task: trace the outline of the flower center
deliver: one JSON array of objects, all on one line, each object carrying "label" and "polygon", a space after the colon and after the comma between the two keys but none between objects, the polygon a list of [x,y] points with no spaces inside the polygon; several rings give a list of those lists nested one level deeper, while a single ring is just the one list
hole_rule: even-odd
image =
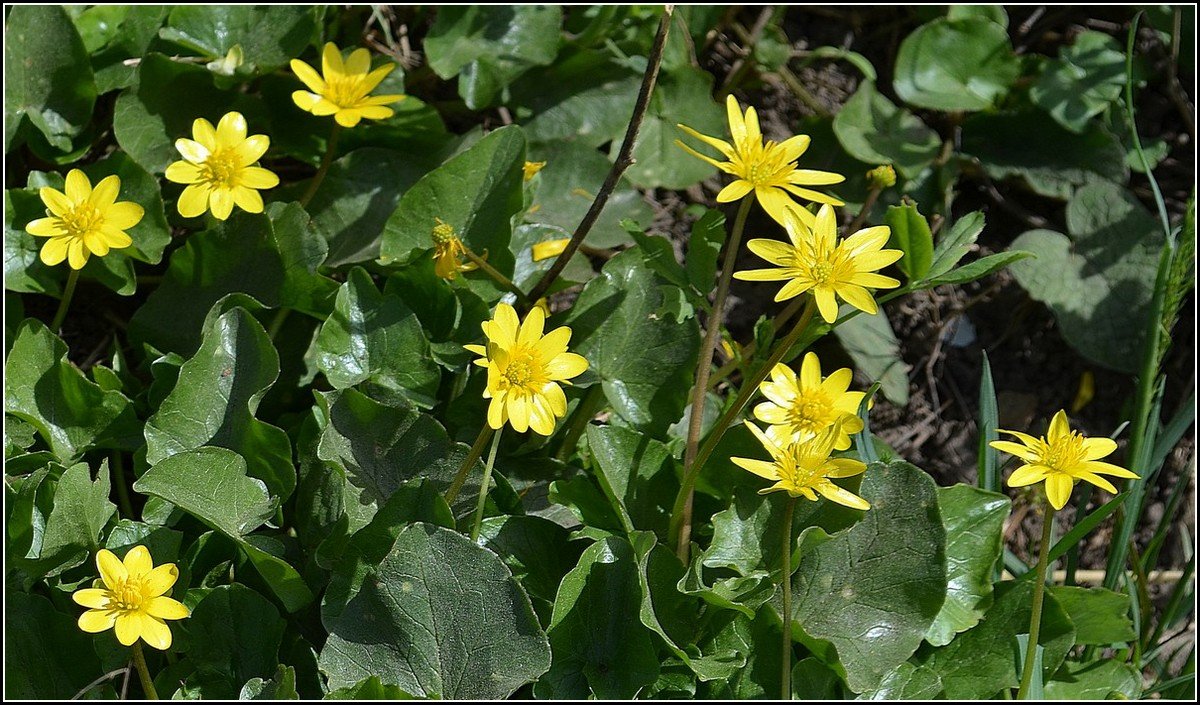
[{"label": "flower center", "polygon": [[1064,471],[1068,468],[1079,463],[1083,457],[1083,438],[1072,431],[1069,435],[1059,438],[1055,443],[1049,443],[1046,451],[1041,460],[1044,465],[1058,471]]},{"label": "flower center", "polygon": [[72,237],[81,238],[86,234],[98,230],[102,224],[104,219],[103,213],[86,202],[77,205],[64,215],[61,219],[63,226]]},{"label": "flower center", "polygon": [[818,392],[800,395],[793,404],[789,415],[791,424],[800,430],[815,433],[819,432],[829,425],[832,410],[832,406],[824,395]]},{"label": "flower center", "polygon": [[536,366],[536,361],[530,351],[515,351],[512,357],[503,372],[503,377],[510,387],[523,388],[531,387],[537,371]]},{"label": "flower center", "polygon": [[336,76],[326,80],[326,92],[324,97],[342,108],[350,108],[357,104],[363,97],[363,93],[360,89],[362,82],[362,77],[357,76]]},{"label": "flower center", "polygon": [[212,184],[231,188],[236,186],[236,180],[241,168],[234,151],[230,149],[213,151],[201,166],[203,180]]},{"label": "flower center", "polygon": [[811,267],[811,278],[818,284],[828,284],[832,277],[834,270],[833,265],[827,261],[820,261],[815,263]]},{"label": "flower center", "polygon": [[141,608],[145,599],[143,581],[139,578],[129,577],[110,591],[109,604],[109,609],[128,610],[137,610]]}]

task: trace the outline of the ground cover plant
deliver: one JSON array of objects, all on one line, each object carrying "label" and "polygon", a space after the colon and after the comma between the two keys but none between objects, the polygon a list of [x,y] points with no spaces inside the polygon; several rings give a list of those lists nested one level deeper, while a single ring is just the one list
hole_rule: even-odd
[{"label": "ground cover plant", "polygon": [[1194,8],[527,6],[14,6],[5,13],[5,695],[18,698],[1051,699],[1189,697],[1194,688]]}]

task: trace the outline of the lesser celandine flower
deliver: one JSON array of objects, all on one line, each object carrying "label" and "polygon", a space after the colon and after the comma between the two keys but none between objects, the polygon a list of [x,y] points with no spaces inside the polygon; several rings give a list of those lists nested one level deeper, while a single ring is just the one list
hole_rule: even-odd
[{"label": "lesser celandine flower", "polygon": [[483,397],[491,399],[487,416],[488,425],[493,429],[500,429],[507,421],[518,433],[531,429],[544,437],[553,433],[557,418],[566,415],[567,403],[565,395],[559,384],[583,373],[588,367],[587,360],[578,354],[566,352],[572,330],[564,325],[543,335],[545,313],[541,308],[533,307],[522,324],[512,306],[502,303],[497,305],[493,319],[481,324],[488,341],[486,345],[466,345],[467,349],[484,357],[474,363],[488,369],[487,387]]},{"label": "lesser celandine flower", "polygon": [[815,353],[809,352],[804,357],[799,378],[788,365],[779,363],[771,370],[771,379],[762,383],[759,389],[768,400],[754,407],[754,416],[769,425],[767,435],[779,445],[807,440],[831,428],[837,427],[833,445],[835,450],[844,450],[850,447],[850,435],[861,431],[864,423],[856,414],[865,393],[848,391],[852,378],[851,369],[841,368],[822,380],[819,358]]},{"label": "lesser celandine flower", "polygon": [[395,111],[385,105],[405,99],[404,95],[369,95],[396,66],[392,62],[371,71],[371,56],[366,48],[357,48],[344,62],[341,52],[334,43],[325,43],[322,55],[322,70],[320,74],[308,64],[295,58],[289,63],[294,73],[310,90],[296,90],[291,96],[298,107],[317,116],[332,115],[338,124],[344,127],[354,127],[363,119],[379,120],[391,117]]},{"label": "lesser celandine flower", "polygon": [[83,631],[91,633],[101,632],[114,627],[118,641],[125,646],[131,646],[140,638],[155,649],[164,650],[172,644],[172,633],[164,620],[175,620],[189,617],[189,611],[183,604],[165,595],[173,586],[178,576],[178,570],[173,562],[154,567],[150,552],[143,546],[135,546],[126,555],[123,561],[110,551],[102,549],[97,553],[96,562],[103,586],[77,590],[72,596],[75,602],[90,609],[79,617],[78,624]]},{"label": "lesser celandine flower", "polygon": [[531,249],[531,259],[535,262],[558,256],[565,250],[570,241],[570,238],[560,238],[541,242],[534,244]]},{"label": "lesser celandine flower", "polygon": [[105,256],[112,249],[128,248],[133,242],[125,230],[139,224],[144,214],[144,209],[136,203],[116,201],[121,185],[119,176],[111,175],[99,180],[94,189],[86,175],[80,169],[72,169],[66,176],[65,193],[51,187],[42,187],[38,194],[47,208],[47,217],[35,219],[25,227],[32,236],[48,238],[40,250],[40,258],[45,265],[54,266],[66,259],[71,268],[77,270],[85,265],[90,255]]},{"label": "lesser celandine flower", "polygon": [[1021,443],[1006,441],[994,441],[989,444],[994,448],[1012,454],[1026,462],[1012,473],[1006,483],[1011,487],[1024,487],[1044,480],[1047,498],[1055,510],[1062,509],[1069,499],[1074,483],[1079,480],[1088,482],[1113,494],[1117,494],[1117,489],[1100,475],[1137,479],[1138,475],[1116,465],[1099,461],[1117,450],[1117,444],[1109,438],[1087,438],[1071,430],[1065,410],[1060,410],[1054,416],[1045,437],[1038,438],[1016,431],[998,430],[1017,438]]},{"label": "lesser celandine flower", "polygon": [[432,231],[432,235],[435,245],[434,255],[435,267],[435,274],[443,279],[450,280],[457,278],[459,272],[464,272],[476,270],[478,266],[470,262],[462,263],[462,259],[466,254],[466,248],[455,233],[453,227],[443,221],[439,218],[435,218],[436,224]]},{"label": "lesser celandine flower", "polygon": [[[743,115],[735,98],[731,95],[726,100],[729,128],[733,144],[701,133],[682,124],[677,126],[691,136],[718,150],[726,161],[719,161],[703,154],[676,139],[676,144],[692,154],[736,178],[717,195],[718,202],[733,202],[753,192],[759,203],[773,219],[782,224],[786,208],[795,204],[791,196],[819,203],[843,205],[841,200],[806,187],[832,185],[844,181],[844,176],[830,172],[798,168],[796,161],[807,149],[812,139],[805,135],[794,136],[780,143],[764,140],[755,109],[749,106]],[[810,219],[812,215],[805,211],[800,217]]]},{"label": "lesser celandine flower", "polygon": [[866,287],[887,288],[899,286],[898,280],[874,272],[898,260],[903,254],[901,250],[882,249],[891,234],[887,225],[863,229],[839,242],[837,238],[837,226],[833,208],[825,204],[817,214],[811,231],[797,215],[801,209],[789,208],[784,223],[791,244],[769,239],[753,239],[746,244],[751,251],[780,268],[740,271],[734,274],[737,279],[759,281],[787,281],[774,298],[778,302],[811,291],[823,319],[831,323],[836,320],[838,310],[837,297],[868,314],[877,313],[877,305]]},{"label": "lesser celandine flower", "polygon": [[180,196],[177,206],[179,213],[185,217],[197,217],[209,209],[218,220],[227,220],[235,204],[250,213],[262,213],[264,205],[258,190],[275,187],[280,181],[274,173],[255,164],[269,148],[269,138],[265,135],[247,135],[248,127],[245,119],[239,112],[229,112],[221,118],[216,128],[202,117],[193,122],[193,139],[181,138],[174,143],[184,159],[170,164],[165,173],[167,180],[188,185]]},{"label": "lesser celandine flower", "polygon": [[747,425],[771,456],[771,461],[734,457],[730,461],[757,475],[776,483],[758,492],[762,494],[784,490],[792,497],[804,497],[815,502],[818,493],[831,501],[856,509],[870,509],[869,503],[857,495],[834,484],[830,478],[844,478],[860,474],[866,470],[865,464],[855,459],[830,457],[840,430],[832,427],[803,442],[779,444],[748,420]]}]

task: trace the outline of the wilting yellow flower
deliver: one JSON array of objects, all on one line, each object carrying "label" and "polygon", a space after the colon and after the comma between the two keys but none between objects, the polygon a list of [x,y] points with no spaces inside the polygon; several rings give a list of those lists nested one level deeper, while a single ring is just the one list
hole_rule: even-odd
[{"label": "wilting yellow flower", "polygon": [[202,118],[193,122],[193,139],[179,138],[174,145],[185,159],[170,164],[165,173],[167,180],[187,185],[177,203],[178,212],[185,217],[197,217],[209,209],[218,220],[227,220],[235,204],[247,212],[262,213],[264,206],[258,189],[271,188],[279,184],[279,178],[272,172],[255,164],[269,148],[269,138],[265,135],[247,135],[247,122],[239,112],[230,112],[223,116],[215,129],[210,122]]},{"label": "wilting yellow flower", "polygon": [[541,308],[533,307],[522,324],[512,306],[500,302],[492,319],[481,324],[488,340],[487,345],[466,345],[466,349],[484,357],[474,363],[488,369],[488,378],[484,398],[491,399],[487,418],[490,428],[499,429],[507,422],[519,433],[529,429],[545,437],[553,433],[557,418],[565,415],[567,408],[566,396],[557,382],[564,382],[583,373],[588,367],[587,360],[578,354],[566,352],[572,331],[564,325],[543,335],[545,313]]},{"label": "wilting yellow flower", "polygon": [[837,317],[839,297],[853,306],[870,314],[877,313],[876,303],[865,287],[888,288],[899,286],[899,280],[872,272],[895,262],[904,254],[899,250],[881,249],[887,243],[890,231],[886,225],[863,229],[838,243],[837,226],[832,206],[823,205],[817,215],[811,231],[796,214],[802,209],[789,208],[784,223],[791,244],[769,239],[754,239],[747,242],[748,249],[781,268],[775,269],[762,269],[737,272],[734,276],[739,279],[757,281],[788,281],[775,296],[775,301],[783,301],[811,290],[824,321],[832,323]]},{"label": "wilting yellow flower", "polygon": [[357,48],[344,63],[340,49],[329,41],[323,48],[321,74],[305,62],[294,58],[290,63],[292,71],[311,91],[296,90],[291,96],[298,107],[317,116],[333,115],[338,124],[344,127],[354,127],[363,119],[381,120],[392,116],[395,112],[385,105],[405,99],[404,95],[369,95],[396,66],[392,62],[371,71],[371,56],[366,48]]},{"label": "wilting yellow flower", "polygon": [[[798,168],[795,162],[807,149],[812,139],[805,135],[794,136],[778,144],[769,140],[764,142],[755,108],[747,107],[744,117],[735,98],[731,94],[726,101],[730,133],[733,143],[702,134],[682,124],[677,126],[693,137],[717,149],[725,157],[725,161],[717,161],[676,140],[676,145],[736,178],[717,195],[718,202],[736,201],[753,191],[759,203],[773,219],[782,224],[786,209],[794,204],[789,195],[815,202],[841,206],[843,202],[833,197],[805,187],[832,185],[844,181],[845,177],[836,173]],[[800,209],[802,218],[811,219],[811,214]]]},{"label": "wilting yellow flower", "polygon": [[799,378],[791,368],[780,362],[771,371],[771,380],[762,382],[759,389],[768,400],[757,405],[754,410],[755,417],[769,425],[767,435],[779,445],[805,441],[835,426],[838,430],[832,446],[837,450],[844,450],[850,447],[850,435],[861,432],[863,423],[856,413],[865,393],[848,391],[853,372],[847,368],[838,369],[823,380],[819,360],[815,353],[809,352],[804,357]]},{"label": "wilting yellow flower", "polygon": [[562,238],[535,243],[532,247],[532,261],[536,262],[557,256],[563,252],[570,241],[570,238]]},{"label": "wilting yellow flower", "polygon": [[32,236],[49,238],[40,249],[40,258],[45,265],[54,266],[67,259],[70,267],[77,270],[85,265],[90,255],[105,256],[111,248],[121,249],[131,245],[133,240],[123,231],[138,224],[144,215],[144,209],[136,203],[116,201],[121,185],[119,176],[113,175],[104,178],[93,188],[87,176],[80,169],[73,169],[67,174],[64,193],[52,187],[42,187],[38,194],[47,208],[47,217],[35,219],[27,224],[26,229]]},{"label": "wilting yellow flower", "polygon": [[1061,509],[1068,501],[1075,481],[1084,480],[1113,494],[1117,494],[1117,489],[1100,475],[1137,479],[1138,475],[1116,465],[1099,461],[1117,449],[1116,441],[1106,438],[1087,438],[1071,430],[1066,412],[1060,409],[1053,418],[1045,437],[1038,438],[1016,431],[999,430],[1017,438],[1021,443],[997,440],[990,443],[993,448],[1012,454],[1026,462],[1011,474],[1007,482],[1010,487],[1023,487],[1045,480],[1047,498],[1056,510]]},{"label": "wilting yellow flower", "polygon": [[546,166],[547,162],[543,161],[539,162],[535,162],[525,161],[523,167],[524,181],[530,181],[540,170]]},{"label": "wilting yellow flower", "polygon": [[436,275],[447,280],[454,280],[460,272],[472,271],[478,268],[473,262],[462,262],[462,258],[466,256],[466,248],[454,232],[453,227],[438,218],[434,219],[438,222],[433,229],[432,234],[435,245],[434,255]]},{"label": "wilting yellow flower", "polygon": [[172,644],[172,633],[163,620],[174,620],[189,617],[189,611],[183,604],[164,595],[171,589],[178,577],[178,570],[173,562],[154,567],[150,553],[145,547],[139,545],[131,549],[126,555],[123,562],[107,549],[101,549],[97,554],[96,563],[104,588],[82,588],[72,594],[74,602],[90,609],[79,617],[78,624],[83,631],[91,633],[101,632],[114,627],[118,640],[125,646],[133,645],[139,637],[156,649],[165,650]]},{"label": "wilting yellow flower", "polygon": [[818,493],[830,500],[848,507],[865,510],[870,508],[869,503],[857,495],[834,484],[830,479],[850,477],[865,472],[866,465],[856,459],[831,457],[835,440],[840,432],[837,428],[827,429],[819,435],[798,443],[779,444],[748,420],[747,425],[771,456],[773,461],[734,457],[730,461],[757,475],[776,483],[770,487],[758,491],[761,495],[776,491],[786,491],[792,498],[801,496],[815,501]]}]

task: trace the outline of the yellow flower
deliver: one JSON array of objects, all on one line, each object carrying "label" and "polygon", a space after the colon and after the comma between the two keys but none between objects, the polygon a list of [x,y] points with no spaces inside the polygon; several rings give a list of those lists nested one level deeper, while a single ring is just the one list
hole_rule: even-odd
[{"label": "yellow flower", "polygon": [[815,353],[809,352],[804,357],[799,378],[791,368],[781,363],[772,368],[770,381],[764,381],[759,388],[767,400],[754,408],[755,417],[769,425],[767,435],[779,445],[805,441],[833,427],[837,426],[833,449],[844,450],[850,447],[850,435],[861,432],[863,423],[856,413],[865,393],[848,391],[853,372],[847,368],[838,369],[823,380],[819,360]]},{"label": "yellow flower", "polygon": [[[733,143],[702,134],[682,124],[677,126],[693,137],[717,149],[725,157],[725,161],[717,161],[676,140],[676,144],[688,152],[737,178],[718,193],[717,202],[734,202],[753,191],[759,203],[773,219],[782,224],[786,209],[794,203],[789,195],[815,202],[841,206],[842,201],[806,187],[832,185],[844,181],[845,177],[836,173],[798,168],[795,161],[808,149],[811,139],[805,135],[794,136],[778,144],[769,140],[764,142],[755,108],[747,107],[744,117],[735,98],[731,94],[726,101],[730,133]],[[810,220],[812,215],[800,208],[800,217]]]},{"label": "yellow flower", "polygon": [[523,167],[524,181],[530,181],[540,170],[546,166],[547,162],[543,161],[539,162],[535,162],[525,161]]},{"label": "yellow flower", "polygon": [[47,208],[47,217],[35,219],[27,224],[26,229],[32,236],[49,238],[40,249],[40,258],[45,265],[54,266],[67,259],[70,267],[77,270],[85,265],[90,255],[105,256],[111,248],[121,249],[132,245],[132,239],[123,231],[138,224],[144,215],[144,209],[136,203],[116,201],[121,185],[119,176],[111,175],[98,182],[94,189],[86,175],[78,169],[72,169],[66,176],[64,193],[51,187],[42,187],[38,194]]},{"label": "yellow flower", "polygon": [[462,259],[466,254],[466,248],[454,232],[453,227],[438,218],[434,219],[438,222],[433,229],[432,234],[435,245],[434,255],[436,276],[449,280],[454,280],[460,272],[474,271],[478,266],[472,262],[463,263]]},{"label": "yellow flower", "polygon": [[563,252],[570,241],[570,238],[562,238],[535,243],[532,247],[532,261],[536,262],[557,256]]},{"label": "yellow flower", "polygon": [[772,462],[731,456],[732,462],[754,474],[776,483],[758,492],[764,494],[776,491],[786,491],[792,498],[801,496],[815,501],[818,493],[830,500],[848,507],[865,510],[870,508],[869,503],[857,495],[834,484],[830,479],[850,477],[865,472],[866,466],[860,461],[848,458],[835,458],[831,456],[835,440],[840,432],[836,427],[828,429],[819,435],[800,443],[778,444],[751,422],[745,423],[772,457]]},{"label": "yellow flower", "polygon": [[566,397],[559,383],[582,374],[588,367],[587,360],[578,354],[566,352],[572,331],[565,325],[543,335],[545,312],[540,308],[534,307],[521,324],[512,306],[502,303],[497,305],[493,319],[482,324],[488,345],[466,345],[467,350],[485,356],[474,363],[488,369],[488,378],[484,398],[491,399],[487,418],[490,428],[499,429],[508,421],[517,432],[525,432],[528,428],[545,437],[553,433],[557,418],[565,415],[567,408]]},{"label": "yellow flower", "polygon": [[79,617],[78,624],[84,632],[97,633],[114,627],[118,640],[125,646],[133,645],[139,637],[155,649],[164,650],[171,646],[173,635],[163,620],[174,620],[189,617],[189,611],[183,604],[165,595],[173,586],[178,576],[178,570],[172,562],[154,568],[150,552],[140,544],[129,551],[122,562],[110,551],[102,548],[97,554],[96,563],[104,587],[79,589],[71,595],[75,602],[90,609]]},{"label": "yellow flower", "polygon": [[311,91],[297,90],[291,96],[298,107],[317,116],[333,115],[338,124],[344,127],[354,127],[363,119],[379,120],[391,117],[395,112],[385,105],[405,99],[405,95],[369,95],[396,66],[392,62],[371,71],[371,56],[366,48],[357,48],[344,63],[339,48],[330,42],[325,44],[322,54],[322,70],[321,74],[304,62],[294,58],[290,63],[292,71]]},{"label": "yellow flower", "polygon": [[273,188],[280,181],[272,171],[254,165],[269,148],[269,138],[265,135],[247,135],[247,123],[241,113],[231,112],[223,116],[215,129],[210,122],[202,118],[193,122],[193,139],[181,138],[174,144],[184,159],[170,164],[165,173],[167,180],[187,185],[177,203],[178,212],[185,217],[197,217],[209,209],[218,220],[227,220],[235,204],[250,213],[262,213],[263,201],[257,189]]},{"label": "yellow flower", "polygon": [[897,261],[904,254],[899,250],[881,249],[887,243],[890,231],[887,226],[865,228],[838,243],[836,222],[832,206],[823,205],[817,215],[811,231],[796,214],[802,209],[789,208],[784,222],[791,244],[768,239],[754,239],[747,242],[748,249],[781,268],[775,269],[762,269],[737,272],[734,276],[739,279],[757,281],[775,281],[788,280],[775,297],[775,301],[783,301],[811,290],[823,319],[831,323],[836,320],[838,308],[835,296],[870,314],[877,313],[876,303],[865,287],[888,288],[899,286],[899,280],[873,272]]},{"label": "yellow flower", "polygon": [[1118,490],[1100,474],[1137,480],[1137,475],[1128,470],[1100,460],[1116,450],[1118,445],[1109,438],[1087,438],[1071,430],[1066,412],[1060,409],[1053,418],[1045,437],[1039,438],[1015,431],[999,430],[1016,438],[1022,442],[994,441],[989,444],[994,448],[1011,454],[1025,461],[1024,465],[1012,473],[1006,483],[1011,487],[1022,487],[1046,480],[1045,490],[1051,505],[1057,510],[1063,508],[1069,499],[1075,481],[1084,480],[1115,495]]}]

